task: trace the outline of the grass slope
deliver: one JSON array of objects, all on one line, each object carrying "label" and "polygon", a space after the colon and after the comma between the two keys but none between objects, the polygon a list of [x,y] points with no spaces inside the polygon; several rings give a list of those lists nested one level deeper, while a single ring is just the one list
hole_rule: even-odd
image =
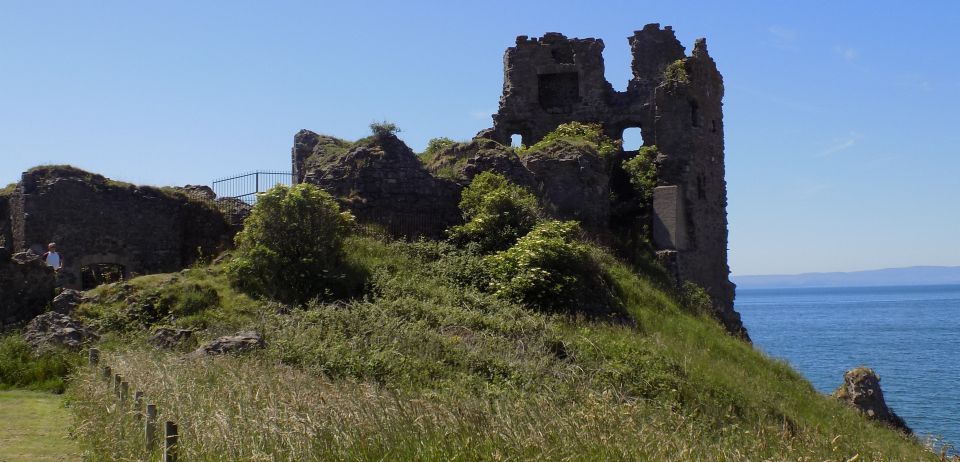
[{"label": "grass slope", "polygon": [[[609,282],[608,290],[635,321],[626,323],[539,313],[473,288],[470,276],[480,257],[439,243],[400,243],[355,236],[347,241],[347,258],[370,275],[364,295],[354,300],[312,304],[295,309],[255,300],[231,290],[220,266],[193,269],[176,275],[156,275],[97,289],[98,303],[81,307],[80,315],[106,332],[104,360],[159,406],[161,418],[179,421],[184,460],[646,460],[938,460],[932,453],[903,435],[873,423],[822,395],[787,365],[771,359],[730,336],[712,319],[689,313],[657,285],[600,249],[591,250]],[[91,371],[79,370],[67,390],[78,420],[75,431],[93,458],[141,458],[140,444],[130,410],[117,409],[109,387]],[[251,355],[203,360],[144,347],[147,326],[168,325],[198,328],[201,340],[245,327],[263,331],[269,347]]]},{"label": "grass slope", "polygon": [[61,396],[45,393],[17,390],[19,391],[0,391],[0,461],[5,462],[28,461],[67,461],[80,460],[75,442],[69,439],[67,433],[71,416],[63,406]]}]

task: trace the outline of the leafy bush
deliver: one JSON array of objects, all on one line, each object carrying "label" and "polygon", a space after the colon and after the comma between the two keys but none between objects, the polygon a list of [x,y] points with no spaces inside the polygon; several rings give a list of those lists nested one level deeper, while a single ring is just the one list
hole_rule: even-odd
[{"label": "leafy bush", "polygon": [[708,314],[713,313],[714,309],[713,301],[708,293],[701,287],[693,282],[685,281],[681,287],[680,300],[682,307],[695,314]]},{"label": "leafy bush", "polygon": [[379,137],[389,135],[394,135],[401,131],[397,125],[393,123],[385,121],[380,122],[375,122],[370,124],[370,128],[374,136]]},{"label": "leafy bush", "polygon": [[456,141],[446,137],[437,137],[429,140],[427,147],[420,157],[424,163],[428,163],[434,159],[440,151],[456,144]]},{"label": "leafy bush", "polygon": [[666,66],[664,73],[664,77],[668,82],[685,83],[689,83],[689,78],[685,66],[685,62],[683,59],[679,59]]},{"label": "leafy bush", "polygon": [[653,196],[653,191],[657,184],[657,169],[655,161],[658,154],[657,146],[642,146],[636,156],[628,160],[623,162],[623,168],[628,173],[631,184],[640,197],[642,202],[647,205],[651,203]]},{"label": "leafy bush", "polygon": [[601,157],[608,157],[621,150],[622,141],[610,139],[603,132],[602,125],[595,123],[570,122],[560,125],[537,143],[529,147],[522,147],[517,149],[517,153],[522,156],[528,153],[540,150],[557,141],[586,142],[593,146]]},{"label": "leafy bush", "polygon": [[18,333],[9,333],[0,337],[0,389],[13,388],[23,388],[61,393],[64,391],[64,380],[75,367],[79,361],[79,356],[64,350],[50,350],[35,354],[29,344],[21,338]]},{"label": "leafy bush", "polygon": [[585,282],[590,273],[588,247],[576,240],[581,231],[577,222],[548,221],[539,224],[527,235],[519,239],[515,245],[507,250],[485,257],[484,263],[491,279],[490,287],[496,295],[548,311],[569,311],[577,302],[578,296],[587,293]]},{"label": "leafy bush", "polygon": [[353,221],[353,217],[347,212],[341,212],[339,206],[331,195],[310,184],[300,184],[290,187],[279,185],[260,196],[250,215],[246,220],[244,229],[236,237],[237,249],[233,260],[228,267],[231,282],[246,292],[288,303],[302,303],[316,296],[333,295],[338,281],[345,277],[341,270],[343,241]]},{"label": "leafy bush", "polygon": [[511,182],[502,175],[491,172],[483,172],[475,177],[469,186],[463,191],[459,206],[467,223],[451,228],[448,233],[452,241],[461,245],[470,242],[478,243],[480,252],[503,250],[507,248],[532,229],[541,216],[537,199],[531,192]]}]

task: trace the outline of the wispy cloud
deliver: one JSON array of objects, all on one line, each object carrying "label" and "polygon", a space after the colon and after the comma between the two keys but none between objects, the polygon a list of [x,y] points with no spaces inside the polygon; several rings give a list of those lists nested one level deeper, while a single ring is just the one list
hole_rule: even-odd
[{"label": "wispy cloud", "polygon": [[929,91],[932,89],[932,85],[925,75],[914,72],[910,72],[902,75],[899,79],[901,85],[913,88],[922,91]]},{"label": "wispy cloud", "polygon": [[855,61],[859,56],[859,52],[855,49],[851,47],[845,46],[837,46],[834,50],[839,56],[848,61]]},{"label": "wispy cloud", "polygon": [[829,156],[848,149],[854,147],[859,141],[863,139],[863,135],[860,133],[851,131],[847,137],[833,141],[835,142],[825,149],[819,152],[814,156],[821,157]]},{"label": "wispy cloud", "polygon": [[769,34],[775,39],[780,42],[785,44],[788,43],[792,43],[796,41],[799,35],[796,30],[780,26],[770,26],[768,29]]}]

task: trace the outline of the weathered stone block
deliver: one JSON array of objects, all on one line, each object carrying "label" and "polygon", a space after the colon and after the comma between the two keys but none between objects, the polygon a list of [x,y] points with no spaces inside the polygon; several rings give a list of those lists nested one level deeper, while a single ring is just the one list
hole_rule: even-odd
[{"label": "weathered stone block", "polygon": [[685,250],[687,246],[687,238],[686,219],[684,211],[682,191],[679,186],[659,186],[654,189],[653,202],[654,219],[653,224],[653,236],[656,247],[662,249]]}]

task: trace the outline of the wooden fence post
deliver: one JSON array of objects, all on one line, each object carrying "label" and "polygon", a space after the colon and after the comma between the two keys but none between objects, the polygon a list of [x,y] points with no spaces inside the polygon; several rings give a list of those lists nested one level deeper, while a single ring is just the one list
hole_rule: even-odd
[{"label": "wooden fence post", "polygon": [[144,393],[141,391],[136,391],[134,395],[134,417],[137,422],[140,422],[143,416],[142,415],[143,399]]},{"label": "wooden fence post", "polygon": [[120,397],[120,385],[122,381],[122,376],[119,374],[115,374],[114,377],[114,393],[116,397]]},{"label": "wooden fence post", "polygon": [[102,377],[105,379],[109,380],[112,376],[112,371],[110,367],[111,366],[104,366],[102,369]]},{"label": "wooden fence post", "polygon": [[120,386],[119,399],[121,403],[125,402],[128,396],[129,387],[129,383],[126,381],[121,381]]},{"label": "wooden fence post", "polygon": [[166,421],[164,430],[165,438],[163,457],[163,462],[176,462],[177,458],[178,429],[176,424],[171,421]]},{"label": "wooden fence post", "polygon": [[146,416],[144,429],[145,441],[145,446],[148,453],[152,452],[156,446],[156,426],[157,410],[155,404],[146,404]]},{"label": "wooden fence post", "polygon": [[99,363],[100,351],[94,347],[89,350],[89,365],[92,369],[96,369]]}]

